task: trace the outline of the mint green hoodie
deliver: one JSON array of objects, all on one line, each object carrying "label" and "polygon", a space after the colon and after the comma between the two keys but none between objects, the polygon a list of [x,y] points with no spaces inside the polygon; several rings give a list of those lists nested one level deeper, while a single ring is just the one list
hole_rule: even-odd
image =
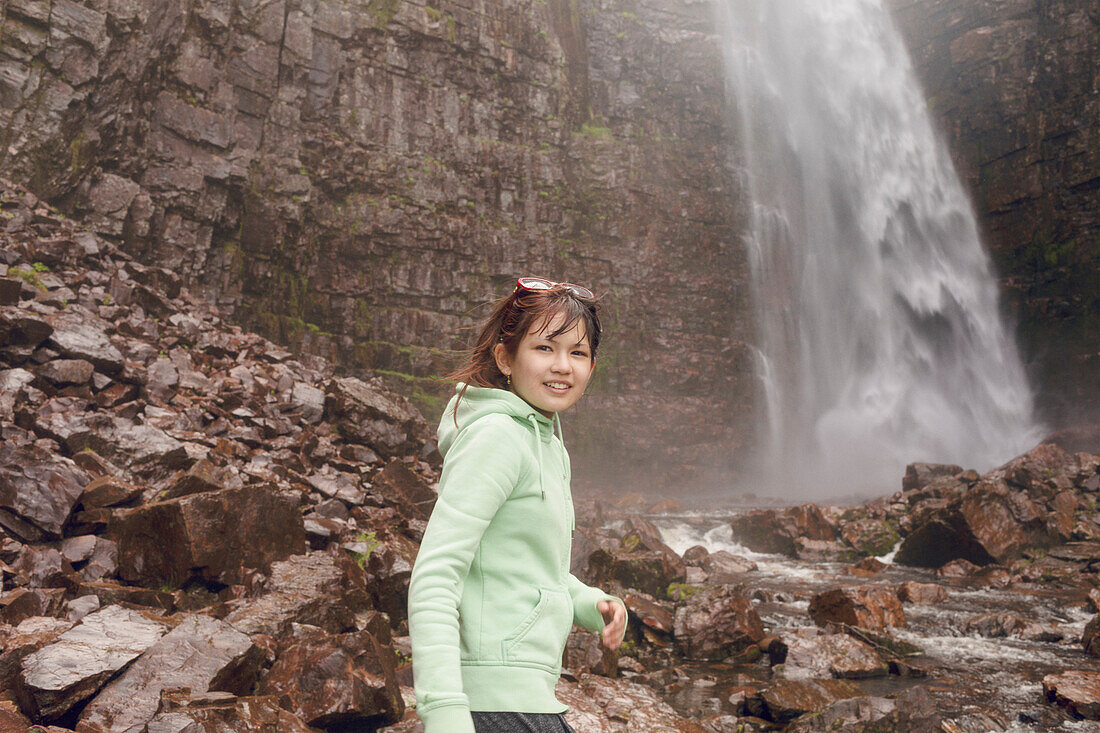
[{"label": "mint green hoodie", "polygon": [[470,386],[458,404],[456,428],[454,408],[459,394],[452,398],[439,425],[439,448],[444,457],[438,497],[416,560],[409,591],[409,619],[418,714],[428,733],[474,733],[470,711],[560,713],[568,709],[554,697],[565,640],[574,623],[595,632],[605,624],[595,605],[601,600],[619,600],[582,583],[569,573],[572,531],[574,527],[569,458],[560,437],[560,421],[546,418],[510,391]]}]

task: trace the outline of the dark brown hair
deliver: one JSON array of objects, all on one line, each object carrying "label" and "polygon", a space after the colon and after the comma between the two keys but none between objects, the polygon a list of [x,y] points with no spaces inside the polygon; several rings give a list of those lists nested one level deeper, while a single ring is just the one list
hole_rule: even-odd
[{"label": "dark brown hair", "polygon": [[471,349],[467,350],[464,364],[447,378],[470,385],[507,389],[507,378],[498,368],[493,352],[497,343],[503,344],[509,355],[514,357],[524,335],[533,327],[545,327],[555,316],[562,314],[564,319],[557,329],[546,335],[553,338],[571,329],[578,321],[582,323],[590,345],[591,357],[594,362],[601,335],[601,326],[598,311],[598,303],[594,300],[583,299],[567,288],[556,287],[548,290],[529,291],[521,289],[492,303],[490,316]]}]

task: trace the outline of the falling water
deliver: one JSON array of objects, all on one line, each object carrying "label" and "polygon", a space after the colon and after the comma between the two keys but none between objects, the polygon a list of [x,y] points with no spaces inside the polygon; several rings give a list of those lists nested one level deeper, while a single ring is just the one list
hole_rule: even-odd
[{"label": "falling water", "polygon": [[898,489],[906,462],[949,462],[984,470],[1031,447],[1038,437],[1030,392],[1013,339],[1000,319],[997,287],[966,195],[934,128],[902,42],[880,0],[724,0],[721,21],[734,122],[742,141],[747,186],[753,200],[748,241],[759,327],[759,364],[769,422],[761,463],[767,485],[786,494],[885,493]]}]

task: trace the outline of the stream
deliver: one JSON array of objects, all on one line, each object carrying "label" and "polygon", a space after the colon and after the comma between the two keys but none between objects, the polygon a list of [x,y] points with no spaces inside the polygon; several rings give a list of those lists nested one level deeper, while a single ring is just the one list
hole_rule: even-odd
[{"label": "stream", "polygon": [[[1041,681],[1044,675],[1075,669],[1100,671],[1100,659],[1086,657],[1079,644],[1085,624],[1091,617],[1083,590],[1018,584],[1008,588],[983,587],[971,579],[941,578],[929,570],[890,564],[891,555],[880,558],[888,567],[868,579],[845,573],[845,563],[809,563],[778,555],[756,553],[735,542],[728,523],[742,508],[645,516],[659,529],[666,544],[680,554],[697,544],[712,552],[722,550],[753,560],[759,569],[744,574],[743,583],[770,635],[789,636],[814,625],[806,610],[812,595],[840,585],[880,584],[893,587],[905,581],[940,584],[949,592],[946,600],[934,605],[903,604],[908,627],[892,630],[893,637],[920,647],[924,654],[905,660],[928,674],[922,677],[888,677],[854,681],[867,695],[886,696],[916,684],[925,687],[945,721],[945,730],[972,731],[1100,731],[1097,722],[1069,720],[1061,710],[1043,702]],[[687,663],[680,666],[678,680],[662,688],[663,696],[681,715],[692,717],[738,713],[730,698],[739,686],[765,686],[773,676],[766,659],[752,664]],[[1062,636],[1061,641],[1033,641],[1020,638],[986,638],[966,631],[966,620],[986,614],[1006,614],[1035,622]]]}]

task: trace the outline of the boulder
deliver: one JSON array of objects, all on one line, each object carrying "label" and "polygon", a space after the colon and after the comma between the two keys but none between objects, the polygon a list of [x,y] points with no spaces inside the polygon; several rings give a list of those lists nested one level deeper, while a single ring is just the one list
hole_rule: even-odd
[{"label": "boulder", "polygon": [[784,729],[785,733],[939,733],[944,729],[934,703],[927,691],[921,687],[914,687],[898,693],[891,698],[857,697],[840,700],[816,712],[802,716]]},{"label": "boulder", "polygon": [[94,479],[86,485],[79,499],[80,503],[85,509],[104,508],[127,504],[138,499],[143,491],[143,487],[112,475],[103,475]]},{"label": "boulder", "polygon": [[20,670],[22,661],[26,656],[57,638],[60,634],[70,629],[73,625],[71,621],[44,616],[35,616],[24,619],[0,640],[0,680],[5,681],[11,680]]},{"label": "boulder", "polygon": [[1100,720],[1100,672],[1092,671],[1071,670],[1063,673],[1045,676],[1042,681],[1043,688],[1046,699],[1065,708],[1074,716],[1092,720]]},{"label": "boulder", "polygon": [[49,335],[49,343],[57,349],[63,356],[87,361],[93,364],[98,371],[108,375],[116,375],[122,372],[124,361],[122,355],[106,335],[109,325],[89,313],[80,313],[68,309],[46,318],[53,330]]},{"label": "boulder", "polygon": [[598,548],[589,557],[589,575],[597,585],[604,585],[611,581],[618,583],[621,587],[634,589],[658,597],[665,597],[670,584],[683,582],[686,576],[686,568],[681,561],[672,561],[668,553],[638,549],[629,550]]},{"label": "boulder", "polygon": [[76,385],[88,384],[95,369],[91,363],[82,359],[55,359],[45,364],[36,371],[38,376],[57,386]]},{"label": "boulder", "polygon": [[737,517],[730,522],[734,538],[743,545],[754,551],[796,556],[797,549],[795,541],[799,537],[809,540],[834,541],[837,537],[836,529],[815,504],[808,504],[783,510],[756,510]]},{"label": "boulder", "polygon": [[721,659],[743,651],[764,638],[764,628],[761,620],[747,597],[737,587],[725,586],[711,590],[705,590],[694,594],[684,605],[677,609],[674,620],[674,634],[676,645],[686,657],[693,659]]},{"label": "boulder", "polygon": [[239,733],[316,733],[315,729],[309,727],[296,716],[280,707],[278,698],[270,696],[236,697],[227,693],[218,692],[194,695],[182,690],[165,692],[158,713],[147,724],[144,733],[190,733],[231,731]]},{"label": "boulder", "polygon": [[573,675],[586,674],[595,674],[611,677],[617,676],[618,670],[618,653],[603,646],[598,635],[585,631],[574,630],[568,636],[563,657],[563,667],[570,671]]},{"label": "boulder", "polygon": [[364,589],[367,583],[365,572],[348,558],[317,551],[273,563],[262,597],[239,601],[224,619],[242,633],[277,635],[292,622],[317,626],[333,633],[342,633],[356,628],[355,615],[369,608],[370,602]]},{"label": "boulder", "polygon": [[933,583],[922,583],[914,581],[906,581],[897,587],[896,592],[899,600],[917,605],[932,605],[944,601],[948,596],[947,590],[941,586]]},{"label": "boulder", "polygon": [[90,478],[70,460],[37,445],[18,446],[4,441],[0,446],[0,526],[27,542],[59,537],[63,527]]},{"label": "boulder", "polygon": [[682,717],[651,688],[620,678],[613,679],[599,676],[587,676],[576,682],[564,678],[558,681],[555,692],[557,698],[571,709],[564,715],[568,724],[576,730],[586,733],[616,733],[620,731],[634,731],[650,733],[705,733],[706,730],[693,721]]},{"label": "boulder", "polygon": [[195,575],[205,581],[229,585],[241,583],[248,568],[266,570],[273,563],[305,550],[305,533],[298,509],[299,497],[261,484],[234,489],[200,493],[119,512],[109,531],[118,543],[119,577],[129,582],[155,586],[169,585],[178,587]]},{"label": "boulder", "polygon": [[871,556],[881,556],[890,552],[897,544],[900,539],[898,531],[893,522],[878,519],[866,518],[860,518],[842,522],[840,526],[840,535],[845,544],[853,548],[862,555]]},{"label": "boulder", "polygon": [[1081,643],[1084,650],[1089,656],[1100,657],[1100,614],[1097,614],[1087,623],[1082,635]]},{"label": "boulder", "polygon": [[15,693],[23,712],[35,720],[53,721],[95,694],[106,681],[153,645],[168,631],[167,625],[135,611],[116,606],[110,606],[85,617],[76,626],[58,636],[54,641],[23,659],[20,672],[15,679]]},{"label": "boulder", "polygon": [[158,712],[161,690],[186,687],[196,694],[212,689],[240,694],[249,692],[259,676],[265,653],[248,638],[223,621],[201,615],[188,615],[173,629],[161,638],[97,695],[82,712],[76,729],[77,733],[139,733]]},{"label": "boulder", "polygon": [[423,418],[414,406],[405,399],[385,389],[378,383],[368,383],[353,377],[331,379],[324,385],[325,393],[324,415],[346,441],[359,443],[371,448],[384,457],[400,455],[413,451],[428,438],[430,431]]},{"label": "boulder", "polygon": [[819,710],[840,700],[862,696],[861,690],[852,683],[845,680],[820,679],[818,680],[781,680],[761,691],[746,698],[746,706],[750,713],[777,723],[787,723],[807,713]]},{"label": "boulder", "polygon": [[908,464],[902,483],[903,491],[914,491],[922,489],[938,479],[951,478],[963,473],[963,468],[957,465],[922,463]]},{"label": "boulder", "polygon": [[707,582],[711,584],[730,584],[738,582],[743,574],[755,571],[759,568],[756,563],[741,556],[730,553],[724,550],[719,550],[708,554],[700,561],[699,565],[707,574]]},{"label": "boulder", "polygon": [[858,679],[887,676],[889,667],[873,647],[846,634],[803,635],[786,639],[787,652],[781,675],[787,679],[804,679],[828,677],[851,679]]},{"label": "boulder", "polygon": [[259,685],[258,694],[278,696],[281,705],[311,726],[327,729],[371,730],[400,721],[404,712],[404,705],[395,675],[396,657],[389,644],[388,627],[384,622],[375,625],[383,635],[379,638],[365,630],[339,634],[331,634],[319,628],[306,628],[296,635],[288,646],[280,650],[276,660]]},{"label": "boulder", "polygon": [[907,622],[900,602],[894,592],[883,586],[868,586],[836,588],[815,595],[810,602],[808,612],[818,626],[823,626],[831,622],[877,631],[890,627],[904,627]]},{"label": "boulder", "polygon": [[48,426],[73,453],[89,449],[134,472],[171,471],[185,468],[192,463],[184,444],[169,435],[162,430],[149,424],[140,424],[128,419],[104,413],[97,413],[76,419],[62,416],[55,418]]}]

